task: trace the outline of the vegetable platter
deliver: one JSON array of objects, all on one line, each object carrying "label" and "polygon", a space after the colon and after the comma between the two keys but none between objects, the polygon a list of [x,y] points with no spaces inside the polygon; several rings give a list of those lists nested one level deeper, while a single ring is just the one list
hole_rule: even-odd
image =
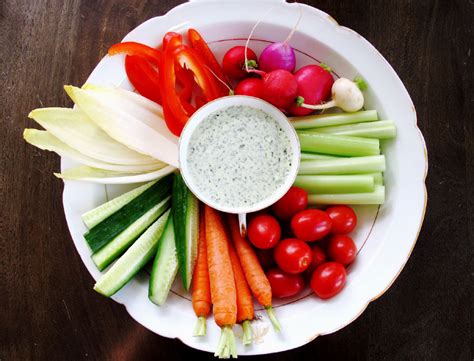
[{"label": "vegetable platter", "polygon": [[[78,107],[71,109],[54,108],[35,110],[29,115],[47,131],[25,130],[25,139],[35,146],[61,154],[61,175],[65,180],[63,204],[70,233],[82,260],[97,283],[93,289],[124,305],[131,316],[145,327],[162,336],[179,339],[190,346],[224,358],[284,351],[304,345],[318,336],[334,332],[353,321],[394,282],[411,254],[422,224],[427,200],[425,185],[428,164],[425,143],[416,123],[416,111],[404,86],[384,57],[360,35],[338,24],[331,16],[306,5],[267,0],[248,2],[251,11],[239,1],[202,0],[185,3],[138,26],[122,40],[158,48],[167,41],[159,56],[153,49],[140,58],[129,48],[116,44],[93,71],[83,88],[67,86],[66,91]],[[184,159],[178,159],[179,137],[190,115],[203,104],[231,94],[257,95],[291,116],[292,131],[303,152],[290,159],[301,161],[293,188],[266,213],[249,215],[248,240],[242,237],[237,217],[222,214],[202,203],[190,192],[188,175],[176,173]],[[190,70],[201,93],[185,100],[186,80],[177,94],[165,91],[175,84],[166,79],[155,77],[162,93],[150,92],[150,84],[132,75],[131,68],[153,75],[155,60],[181,82]],[[252,250],[273,247],[271,259],[279,267],[260,275],[258,269],[266,262]],[[246,46],[258,56],[246,54],[244,68],[232,69],[237,54],[225,54],[236,46]],[[319,99],[305,75],[327,81],[326,94]],[[223,81],[220,66],[227,77],[239,77],[240,70],[255,74],[247,84]],[[190,50],[174,36],[164,36],[170,32],[182,34],[194,47]],[[199,40],[201,35],[216,58],[216,66]],[[212,298],[215,323],[210,306],[190,297]],[[297,118],[325,108],[320,116]],[[320,208],[320,204],[331,205],[343,203],[353,207],[335,206]],[[311,268],[310,283],[302,275]],[[260,80],[265,88],[260,96],[259,92]],[[203,56],[206,66],[195,61]],[[293,238],[285,235],[289,226]],[[313,247],[315,240],[325,247]],[[135,89],[148,99],[130,91]],[[234,113],[246,113],[235,107]],[[210,279],[210,291],[204,284]],[[303,193],[304,203],[297,203]]]}]

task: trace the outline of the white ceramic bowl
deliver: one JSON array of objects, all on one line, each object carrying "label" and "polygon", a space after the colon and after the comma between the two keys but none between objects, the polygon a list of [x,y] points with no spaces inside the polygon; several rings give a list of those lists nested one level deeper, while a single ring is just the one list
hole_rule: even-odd
[{"label": "white ceramic bowl", "polygon": [[[427,199],[425,184],[427,169],[427,155],[423,138],[417,126],[415,109],[405,88],[393,69],[376,49],[356,32],[338,25],[332,17],[312,7],[302,5],[303,16],[297,31],[290,43],[297,51],[298,66],[316,62],[328,63],[336,74],[350,79],[359,74],[367,81],[369,88],[365,93],[367,109],[378,109],[381,119],[391,119],[397,123],[398,139],[384,143],[383,151],[387,158],[386,185],[386,203],[381,207],[369,206],[355,207],[360,223],[353,235],[359,250],[357,261],[350,266],[346,286],[340,294],[330,300],[322,301],[311,295],[308,290],[297,298],[275,303],[275,310],[284,329],[281,334],[274,333],[261,308],[257,307],[258,320],[253,323],[255,339],[252,346],[244,347],[238,343],[238,354],[263,354],[291,349],[302,345],[321,335],[334,332],[350,323],[362,313],[370,302],[385,292],[395,280],[410,256],[422,225]],[[298,15],[298,5],[268,1],[251,1],[251,10],[241,2],[229,1],[199,1],[180,5],[165,15],[148,20],[128,34],[124,40],[141,42],[154,46],[159,44],[164,33],[169,30],[184,31],[189,27],[197,27],[220,59],[229,47],[243,43],[252,26],[273,6],[272,10],[258,28],[250,45],[258,54],[268,42],[284,40]],[[192,330],[195,320],[189,295],[182,290],[179,282],[175,282],[167,303],[159,308],[147,300],[148,274],[140,275],[112,298],[123,304],[133,318],[152,331],[167,337],[178,338],[191,347],[207,351],[214,351],[220,334],[211,317],[208,321],[208,335],[204,338],[192,338]],[[131,187],[124,186],[108,186],[72,181],[65,184],[63,201],[66,218],[75,245],[91,275],[96,279],[101,275],[90,259],[90,252],[82,236],[86,229],[79,215]],[[122,56],[103,58],[87,81],[94,83],[116,85],[131,89],[124,71]],[[75,165],[70,160],[62,159],[62,169]],[[241,334],[240,327],[234,327],[237,337]]]}]

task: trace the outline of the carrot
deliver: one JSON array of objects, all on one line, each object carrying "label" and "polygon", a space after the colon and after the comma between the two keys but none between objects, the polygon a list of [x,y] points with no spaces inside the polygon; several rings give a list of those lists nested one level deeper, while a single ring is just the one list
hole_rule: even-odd
[{"label": "carrot", "polygon": [[247,281],[253,294],[259,303],[264,306],[275,330],[279,332],[281,328],[272,307],[272,292],[270,284],[263,270],[253,249],[247,240],[241,236],[238,222],[235,216],[228,214],[228,222],[232,238],[243,270]]},{"label": "carrot", "polygon": [[194,311],[198,319],[194,332],[194,336],[204,336],[206,333],[206,318],[212,309],[209,278],[207,258],[206,236],[205,229],[204,213],[200,211],[199,239],[198,248],[198,254],[192,280],[192,303]]},{"label": "carrot", "polygon": [[221,327],[221,335],[215,355],[220,358],[237,357],[235,339],[232,330],[233,325],[236,323],[237,311],[236,290],[232,266],[229,254],[228,245],[229,241],[219,212],[205,205],[205,227],[207,247],[207,256],[212,304],[213,304],[213,312],[216,324]]},{"label": "carrot", "polygon": [[229,253],[234,275],[235,284],[237,293],[237,322],[242,324],[243,332],[243,344],[246,345],[251,343],[252,339],[252,329],[249,322],[254,318],[254,308],[252,296],[243,271],[237,254],[231,242],[229,242]]}]

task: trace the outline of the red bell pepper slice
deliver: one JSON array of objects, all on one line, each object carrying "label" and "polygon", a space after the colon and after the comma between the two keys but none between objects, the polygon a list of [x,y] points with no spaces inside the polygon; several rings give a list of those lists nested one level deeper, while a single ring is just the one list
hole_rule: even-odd
[{"label": "red bell pepper slice", "polygon": [[125,59],[125,68],[128,78],[139,94],[161,105],[162,100],[159,78],[159,72],[145,57],[134,55],[127,55]]},{"label": "red bell pepper slice", "polygon": [[148,60],[152,64],[158,67],[160,63],[161,59],[161,52],[158,50],[143,44],[135,42],[123,42],[111,46],[108,51],[108,55],[113,56],[113,55],[122,54],[140,56]]},{"label": "red bell pepper slice", "polygon": [[162,45],[162,51],[164,52],[169,42],[172,40],[175,45],[179,42],[180,43],[182,43],[182,35],[178,33],[174,32],[168,32],[164,35]]},{"label": "red bell pepper slice", "polygon": [[[192,48],[196,50],[204,61],[206,65],[210,68],[216,77],[221,81],[226,84],[228,84],[228,80],[224,74],[223,71],[214,54],[200,34],[196,29],[190,28],[188,31],[188,39]],[[223,95],[228,95],[229,91],[227,87],[223,84],[219,82],[219,87]]]}]

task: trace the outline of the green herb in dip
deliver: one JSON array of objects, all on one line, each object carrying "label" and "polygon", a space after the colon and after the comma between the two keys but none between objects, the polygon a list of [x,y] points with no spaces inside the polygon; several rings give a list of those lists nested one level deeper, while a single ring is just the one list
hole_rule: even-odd
[{"label": "green herb in dip", "polygon": [[290,140],[276,120],[268,114],[261,110],[247,106],[233,106],[214,112],[201,121],[191,136],[188,148],[187,161],[192,182],[204,196],[222,207],[247,207],[257,203],[271,196],[285,181],[290,169],[293,156]]}]

